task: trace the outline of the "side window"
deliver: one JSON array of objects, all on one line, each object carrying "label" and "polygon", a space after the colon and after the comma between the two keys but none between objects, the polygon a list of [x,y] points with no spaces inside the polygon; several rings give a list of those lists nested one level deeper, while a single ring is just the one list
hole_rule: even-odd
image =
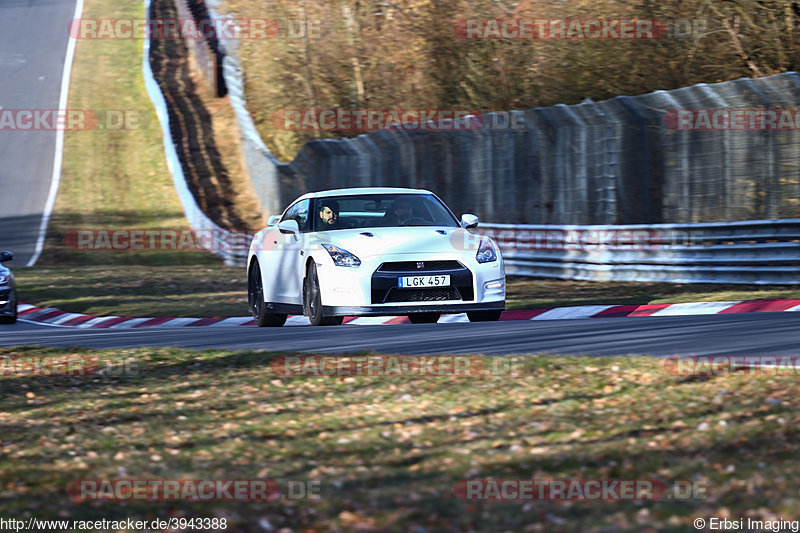
[{"label": "side window", "polygon": [[297,221],[301,234],[310,230],[308,220],[310,199],[306,199],[296,204],[295,220]]},{"label": "side window", "polygon": [[296,203],[287,210],[281,221],[290,220],[295,220],[298,224],[301,234],[308,231],[307,223],[308,225],[309,198]]},{"label": "side window", "polygon": [[281,219],[281,222],[288,220],[292,220],[295,219],[298,204],[294,204],[289,208]]}]

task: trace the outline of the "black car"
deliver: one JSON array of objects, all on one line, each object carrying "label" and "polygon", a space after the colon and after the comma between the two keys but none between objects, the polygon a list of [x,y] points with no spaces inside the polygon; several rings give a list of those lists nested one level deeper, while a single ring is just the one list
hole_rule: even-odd
[{"label": "black car", "polygon": [[16,322],[17,318],[17,295],[14,274],[2,263],[13,260],[14,254],[8,251],[4,251],[0,253],[0,323],[7,324],[12,324]]}]

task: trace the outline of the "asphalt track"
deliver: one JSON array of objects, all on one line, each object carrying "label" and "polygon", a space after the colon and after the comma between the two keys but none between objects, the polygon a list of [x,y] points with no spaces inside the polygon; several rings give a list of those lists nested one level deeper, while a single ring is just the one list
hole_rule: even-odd
[{"label": "asphalt track", "polygon": [[[503,322],[478,324],[382,325],[320,328],[304,327],[283,328],[229,327],[167,328],[108,330],[72,329],[30,324],[0,325],[0,345],[81,346],[99,348],[127,348],[143,346],[177,346],[194,349],[218,348],[323,353],[348,353],[368,351],[397,354],[453,353],[518,354],[542,353],[596,355],[800,355],[800,313],[755,313],[751,314]],[[67,25],[74,13],[76,0],[0,0],[0,106],[4,109],[57,109],[61,77],[68,40]],[[51,180],[56,131],[0,131],[0,249],[12,249],[17,255],[17,264],[26,264],[33,253]]]},{"label": "asphalt track", "polygon": [[[76,0],[0,0],[0,97],[0,106],[4,109],[53,110],[59,107],[62,72],[68,43],[68,24],[74,14]],[[16,253],[15,264],[24,266],[33,255],[52,178],[56,136],[56,131],[20,131],[0,131],[0,246],[0,250],[12,250]]]},{"label": "asphalt track", "polygon": [[99,330],[57,327],[19,322],[14,325],[0,325],[0,346],[38,345],[45,346],[108,348],[129,348],[147,346],[173,346],[194,349],[216,348],[333,354],[367,352],[390,354],[533,354],[540,353],[606,356],[613,355],[764,355],[777,356],[800,355],[800,313],[745,313],[741,314],[659,317],[634,317],[539,321],[508,321],[492,323],[449,323],[445,324],[262,328],[252,327],[211,327]]}]

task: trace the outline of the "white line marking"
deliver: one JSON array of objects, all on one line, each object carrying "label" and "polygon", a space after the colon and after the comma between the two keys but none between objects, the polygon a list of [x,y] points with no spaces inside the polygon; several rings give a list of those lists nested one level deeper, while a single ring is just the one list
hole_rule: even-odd
[{"label": "white line marking", "polygon": [[[63,155],[65,127],[61,127],[56,130],[56,142],[51,183],[39,229],[39,233],[34,253],[31,257],[26,266],[34,266],[41,254],[43,249],[45,237],[54,206],[60,183]],[[77,40],[70,34],[62,75],[58,110],[66,110],[68,105],[69,84],[75,49]],[[80,19],[83,7],[83,0],[77,0],[73,20]]]},{"label": "white line marking", "polygon": [[200,319],[194,318],[182,317],[184,318],[177,318],[158,324],[152,325],[147,328],[158,328],[181,327],[191,323],[195,322]]},{"label": "white line marking", "polygon": [[232,317],[210,325],[209,327],[230,326],[238,326],[243,324],[249,321],[253,320],[252,317]]},{"label": "white line marking", "polygon": [[78,317],[85,316],[85,315],[77,313],[67,313],[67,314],[52,320],[49,323],[56,325],[59,325],[70,320]]},{"label": "white line marking", "polygon": [[393,316],[376,316],[372,317],[366,316],[368,317],[359,317],[347,323],[346,325],[370,325],[383,324],[388,321],[397,317]]},{"label": "white line marking", "polygon": [[551,309],[528,320],[544,320],[567,319],[574,319],[589,318],[614,306],[608,305],[595,305],[591,306],[562,307]]},{"label": "white line marking", "polygon": [[795,306],[785,310],[786,313],[786,311],[791,312],[795,312],[800,311],[800,305],[796,305],[798,306]]},{"label": "white line marking", "polygon": [[689,315],[694,315],[715,314],[732,306],[741,303],[740,301],[731,301],[729,302],[703,302],[683,303],[673,304],[650,315],[651,316],[666,316]]},{"label": "white line marking", "polygon": [[51,327],[72,329],[76,326],[69,326],[54,324],[43,322],[39,322],[34,320],[30,320],[20,317],[17,321],[30,324]]},{"label": "white line marking", "polygon": [[288,326],[306,326],[310,325],[310,321],[307,316],[301,315],[292,315],[287,318],[285,325]]},{"label": "white line marking", "polygon": [[110,316],[108,317],[98,317],[87,321],[78,325],[77,327],[82,328],[90,328],[97,325],[112,319],[120,318],[115,316]]},{"label": "white line marking", "polygon": [[458,313],[460,314],[442,315],[438,321],[438,323],[459,323],[470,322],[466,313]]},{"label": "white line marking", "polygon": [[146,321],[151,320],[151,318],[133,318],[133,319],[122,322],[111,327],[114,329],[122,329],[131,328],[136,325],[142,323]]}]

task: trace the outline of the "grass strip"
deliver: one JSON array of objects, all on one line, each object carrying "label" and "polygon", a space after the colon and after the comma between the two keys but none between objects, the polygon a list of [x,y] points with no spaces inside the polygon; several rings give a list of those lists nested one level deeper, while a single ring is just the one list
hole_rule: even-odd
[{"label": "grass strip", "polygon": [[[663,360],[639,357],[586,358],[542,356],[480,359],[487,371],[479,376],[358,376],[282,377],[275,355],[263,352],[191,351],[177,349],[91,350],[21,347],[0,349],[0,358],[96,357],[102,367],[125,371],[63,377],[14,375],[0,365],[0,436],[4,461],[0,462],[0,514],[18,517],[97,519],[226,516],[229,531],[263,531],[263,522],[297,531],[688,531],[694,517],[733,516],[797,518],[800,466],[795,459],[800,385],[796,376],[757,377],[744,374],[688,379],[666,372]],[[260,502],[114,502],[76,503],[64,492],[68,482],[88,478],[234,479],[271,478],[284,485],[290,481],[319,481],[321,489],[319,500]],[[542,478],[691,480],[705,487],[705,499],[686,501],[625,502],[466,502],[453,497],[453,484],[467,478]]]},{"label": "grass strip", "polygon": [[[212,254],[145,251],[118,253],[99,251],[88,252],[71,249],[65,240],[70,231],[80,229],[161,229],[184,230],[189,229],[164,156],[162,131],[145,88],[142,73],[142,39],[83,39],[78,41],[70,84],[70,109],[91,110],[99,121],[96,128],[66,132],[61,182],[40,266],[116,264],[133,265],[214,265],[222,262]],[[242,217],[250,216],[257,227],[260,215],[242,168],[234,117],[227,100],[211,98],[201,87],[199,78],[187,68],[184,76],[200,94],[196,97],[211,115],[206,125],[219,150],[221,163],[227,166],[232,190]],[[86,19],[139,20],[145,15],[141,4],[102,0],[86,0],[82,17]]]},{"label": "grass strip", "polygon": [[[200,317],[243,316],[248,315],[245,269],[211,264],[191,265],[192,259],[179,259],[173,266],[119,265],[56,266],[16,267],[15,272],[21,301],[43,307],[55,307],[65,311],[95,315]],[[780,286],[763,287],[652,283],[601,282],[550,280],[532,280],[528,278],[509,278],[507,309],[531,309],[583,305],[642,304],[765,299],[800,299],[800,289]],[[165,255],[164,261],[173,255],[188,256],[197,255],[200,263],[207,254],[200,252],[151,252]],[[105,252],[122,256],[135,252]]]}]

